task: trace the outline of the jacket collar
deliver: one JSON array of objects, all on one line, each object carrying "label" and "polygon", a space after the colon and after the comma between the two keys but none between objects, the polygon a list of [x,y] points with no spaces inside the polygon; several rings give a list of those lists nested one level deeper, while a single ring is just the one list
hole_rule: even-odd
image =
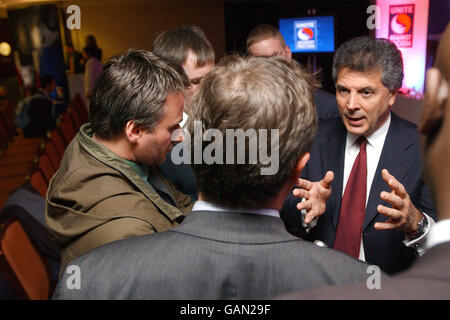
[{"label": "jacket collar", "polygon": [[275,217],[235,211],[230,212],[218,211],[194,211],[187,215],[182,224],[174,228],[169,230],[169,232],[176,232],[217,241],[221,241],[230,243],[251,244],[273,243],[277,242],[294,241],[302,241],[301,239],[293,236],[288,233],[281,219]]},{"label": "jacket collar", "polygon": [[[119,157],[113,152],[106,147],[91,138],[93,133],[89,122],[83,125],[82,125],[77,135],[78,142],[82,148],[92,156],[106,165],[120,172],[148,198],[153,203],[160,209],[162,213],[168,217],[173,222],[179,217],[184,217],[184,214],[177,208],[164,201],[150,184],[143,180],[136,171],[131,168],[127,161]],[[158,170],[152,168],[151,174],[157,174],[164,182],[164,179]]]}]

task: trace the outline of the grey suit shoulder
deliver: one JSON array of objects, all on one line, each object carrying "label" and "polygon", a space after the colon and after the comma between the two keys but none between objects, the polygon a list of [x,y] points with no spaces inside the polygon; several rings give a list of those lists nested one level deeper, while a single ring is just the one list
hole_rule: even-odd
[{"label": "grey suit shoulder", "polygon": [[369,290],[364,283],[328,288],[321,288],[294,294],[283,295],[278,299],[312,299],[323,300],[334,299],[357,300],[405,300],[429,300],[427,299],[439,300],[443,299],[450,300],[450,275],[448,271],[450,268],[450,242],[447,242],[432,248],[407,271],[390,278],[386,282],[382,277],[380,289]]},{"label": "grey suit shoulder", "polygon": [[71,263],[80,266],[81,276],[81,290],[69,290],[65,284],[70,274],[63,273],[53,299],[263,299],[289,292],[299,291],[321,286],[344,284],[362,281],[368,277],[366,264],[335,251],[319,247],[288,234],[280,218],[245,213],[196,211],[189,214],[181,225],[167,232],[121,240],[96,249]]}]

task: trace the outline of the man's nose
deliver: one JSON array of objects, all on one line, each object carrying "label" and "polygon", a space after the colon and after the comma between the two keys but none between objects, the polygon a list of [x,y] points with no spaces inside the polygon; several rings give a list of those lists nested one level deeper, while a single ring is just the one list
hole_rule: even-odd
[{"label": "man's nose", "polygon": [[355,110],[359,108],[359,103],[358,98],[356,93],[351,93],[347,101],[346,108],[351,111]]}]

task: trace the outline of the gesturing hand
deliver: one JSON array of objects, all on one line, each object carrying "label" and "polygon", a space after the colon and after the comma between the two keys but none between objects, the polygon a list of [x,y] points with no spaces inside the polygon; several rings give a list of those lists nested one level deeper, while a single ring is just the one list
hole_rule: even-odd
[{"label": "gesturing hand", "polygon": [[322,180],[316,182],[312,182],[308,180],[304,179],[298,179],[298,187],[301,187],[293,190],[293,195],[300,198],[304,198],[305,200],[297,204],[297,209],[301,211],[301,210],[305,209],[307,213],[304,221],[307,225],[315,218],[321,215],[325,212],[326,207],[326,203],[331,194],[331,184],[334,179],[334,174],[332,171],[328,171]]},{"label": "gesturing hand", "polygon": [[422,219],[423,215],[412,203],[410,198],[404,186],[393,176],[386,169],[382,169],[382,178],[388,185],[392,192],[386,192],[384,191],[380,193],[380,198],[390,204],[392,208],[382,205],[378,205],[377,210],[380,213],[390,218],[384,222],[378,222],[374,224],[375,229],[379,230],[400,229],[409,234],[416,232],[418,227],[417,226],[418,222]]}]

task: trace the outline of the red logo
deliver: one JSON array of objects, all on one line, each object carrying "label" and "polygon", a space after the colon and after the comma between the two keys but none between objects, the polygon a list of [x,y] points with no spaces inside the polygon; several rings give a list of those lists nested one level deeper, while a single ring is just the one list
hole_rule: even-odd
[{"label": "red logo", "polygon": [[314,36],[314,31],[310,28],[302,28],[298,30],[298,38],[301,40],[311,40]]},{"label": "red logo", "polygon": [[393,17],[391,21],[391,28],[394,33],[399,34],[404,34],[408,33],[411,28],[412,24],[411,18],[406,14],[398,14]]}]

